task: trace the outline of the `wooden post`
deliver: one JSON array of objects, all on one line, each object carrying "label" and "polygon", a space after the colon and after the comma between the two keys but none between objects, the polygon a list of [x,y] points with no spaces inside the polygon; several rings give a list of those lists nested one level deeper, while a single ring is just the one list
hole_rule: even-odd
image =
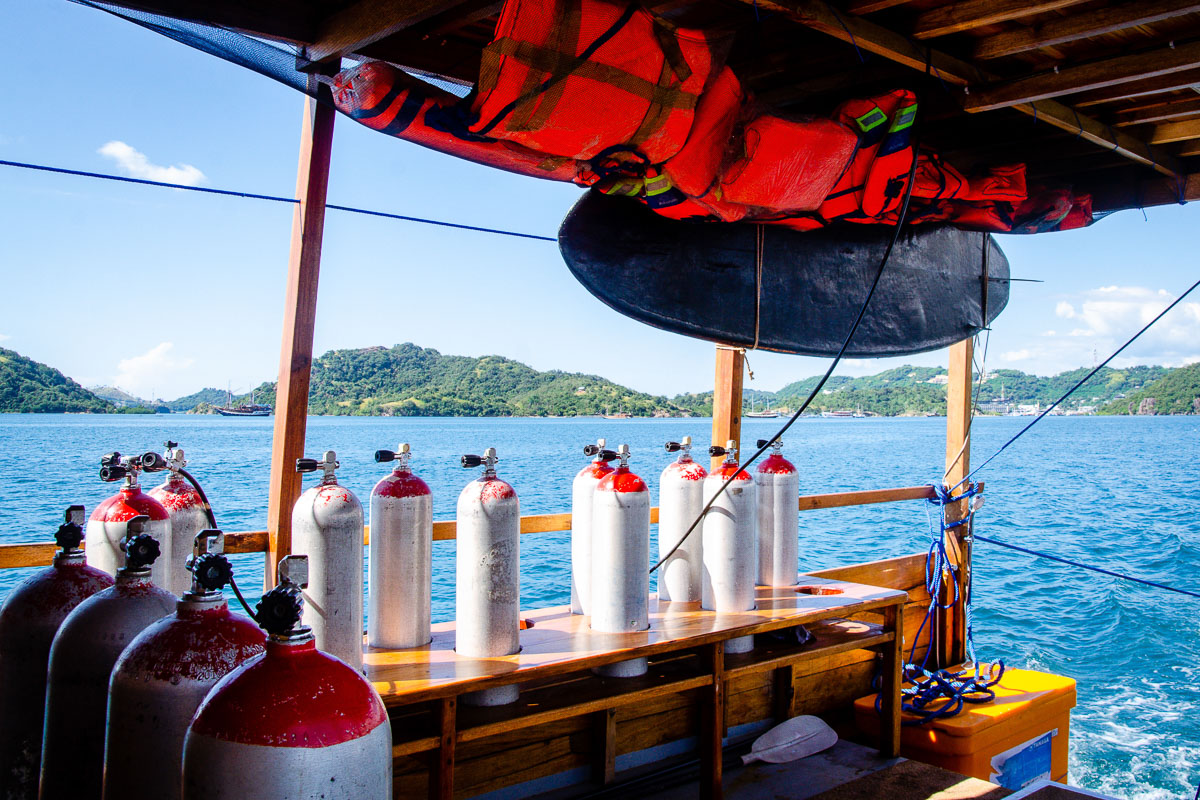
[{"label": "wooden post", "polygon": [[885,645],[882,654],[881,674],[882,714],[881,723],[880,754],[886,758],[894,758],[899,755],[901,740],[901,723],[900,692],[902,680],[903,644],[903,606],[889,606],[883,610],[884,628],[889,629],[894,633],[894,639]]},{"label": "wooden post", "polygon": [[700,751],[701,771],[699,785],[701,800],[721,800],[723,796],[723,742],[725,727],[724,641],[711,644],[704,652],[713,678],[712,685],[700,693],[701,699]]},{"label": "wooden post", "polygon": [[[950,347],[947,393],[946,486],[953,488],[970,472],[970,449],[969,434],[971,422],[973,371],[973,341],[969,338]],[[958,527],[947,534],[946,549],[951,562],[958,566],[964,585],[959,587],[958,598],[953,607],[940,612],[938,616],[936,652],[940,667],[962,662],[965,655],[965,619],[963,605],[968,587],[969,564],[965,558],[962,537],[965,531]],[[946,522],[955,522],[967,515],[969,499],[944,507]],[[948,587],[941,601],[948,604],[954,597],[953,587]],[[956,493],[966,488],[962,486]]]},{"label": "wooden post", "polygon": [[291,510],[301,491],[301,476],[295,472],[295,463],[304,451],[319,271],[335,112],[328,88],[321,83],[317,89],[327,102],[306,98],[301,137],[296,193],[298,201],[293,216],[279,373],[276,394],[268,515],[268,545],[264,582],[266,589],[275,586],[277,561],[291,551]]},{"label": "wooden post", "polygon": [[[724,447],[728,440],[735,440],[740,445],[744,365],[744,350],[718,344],[716,351],[716,362],[713,404],[712,445]],[[724,458],[715,456],[711,462],[712,469],[717,469]]]},{"label": "wooden post", "polygon": [[454,773],[456,757],[457,725],[457,697],[448,697],[439,701],[436,708],[439,742],[438,748],[434,755],[430,770],[429,797],[433,800],[453,800],[454,790]]},{"label": "wooden post", "polygon": [[615,764],[616,752],[616,707],[593,712],[593,731],[594,739],[592,747],[593,761],[592,771],[594,781],[603,786],[611,784],[616,778]]}]

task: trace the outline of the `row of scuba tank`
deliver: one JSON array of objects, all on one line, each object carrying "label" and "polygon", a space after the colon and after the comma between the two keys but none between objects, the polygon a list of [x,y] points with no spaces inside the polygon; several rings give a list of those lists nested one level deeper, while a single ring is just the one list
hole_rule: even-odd
[{"label": "row of scuba tank", "polygon": [[[174,441],[164,455],[104,456],[101,479],[124,482],[118,494],[98,506],[87,523],[87,558],[79,548],[83,508],[72,506],[56,537],[60,548],[51,567],[17,587],[0,610],[0,781],[3,798],[255,797],[267,772],[287,796],[307,796],[314,785],[324,797],[383,797],[391,794],[391,733],[380,697],[363,677],[362,505],[336,482],[337,454],[297,461],[297,472],[321,472],[321,483],[302,494],[292,511],[292,551],[279,565],[280,585],[265,595],[250,620],[230,612],[221,589],[234,581],[211,507]],[[726,459],[711,475],[691,457],[687,438],[665,448],[680,455],[662,474],[659,524],[660,600],[693,601],[720,613],[753,609],[756,584],[794,586],[797,578],[797,472],[776,449],[751,476],[739,468],[734,443],[708,451]],[[648,628],[650,491],[629,467],[630,449],[607,450],[604,440],[583,449],[592,459],[572,483],[571,611],[589,616],[592,630],[611,634]],[[513,487],[496,475],[497,452],[491,450],[461,457],[462,467],[484,470],[462,490],[457,503],[456,652],[463,657],[509,656],[520,651],[519,502]],[[431,642],[432,498],[429,486],[411,471],[409,446],[376,452],[375,460],[396,464],[370,495],[368,645],[389,649],[419,647]],[[520,688],[513,684],[465,695],[466,704],[497,705],[516,701]],[[645,660],[636,659],[597,670],[611,678],[644,674]],[[139,472],[168,471],[165,483],[146,494],[138,484]],[[726,644],[731,653],[751,648],[752,636]]]},{"label": "row of scuba tank", "polygon": [[[109,454],[102,459],[101,479],[124,482],[118,494],[100,504],[87,522],[85,554],[84,506],[71,506],[54,537],[58,548],[51,566],[30,576],[13,590],[0,608],[0,799],[154,800],[269,797],[386,798],[392,795],[391,729],[381,697],[361,673],[361,648],[354,667],[318,648],[312,629],[304,623],[310,557],[290,555],[278,564],[279,585],[264,595],[249,618],[231,612],[222,590],[230,585],[241,600],[211,507],[174,442],[169,441],[166,456]],[[170,470],[166,483],[146,494],[139,486],[138,472]],[[179,592],[180,573],[189,579]]]}]

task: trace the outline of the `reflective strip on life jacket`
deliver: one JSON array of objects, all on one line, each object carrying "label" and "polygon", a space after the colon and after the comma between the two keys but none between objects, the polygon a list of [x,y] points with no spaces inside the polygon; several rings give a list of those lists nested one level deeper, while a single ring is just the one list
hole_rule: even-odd
[{"label": "reflective strip on life jacket", "polygon": [[506,0],[492,41],[484,51],[471,132],[512,141],[540,152],[585,160],[616,144],[636,148],[652,163],[662,163],[680,151],[690,132],[697,102],[716,65],[709,39],[702,31],[675,29],[634,3],[618,3],[607,0]]}]

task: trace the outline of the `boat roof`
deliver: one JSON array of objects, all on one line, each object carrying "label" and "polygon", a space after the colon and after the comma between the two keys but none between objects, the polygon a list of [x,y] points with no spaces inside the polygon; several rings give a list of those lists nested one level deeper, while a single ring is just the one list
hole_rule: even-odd
[{"label": "boat roof", "polygon": [[[1175,203],[1200,198],[1200,3],[1181,0],[964,0],[650,0],[644,5],[677,25],[732,31],[733,42],[728,64],[762,101],[788,112],[825,114],[845,98],[927,81],[924,140],[960,169],[1024,162],[1032,179],[1065,183],[1093,194],[1096,212]],[[120,0],[110,5],[228,29],[300,47],[309,61],[338,63],[337,58],[382,60],[418,73],[469,86],[477,79],[482,48],[490,41],[502,3],[491,0]]]}]

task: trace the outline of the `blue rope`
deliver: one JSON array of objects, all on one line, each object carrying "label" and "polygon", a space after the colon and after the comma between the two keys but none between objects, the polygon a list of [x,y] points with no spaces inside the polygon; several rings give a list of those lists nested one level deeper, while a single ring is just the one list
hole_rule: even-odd
[{"label": "blue rope", "polygon": [[1200,592],[1181,589],[1163,584],[1089,565],[1069,559],[1015,545],[1010,543],[977,535],[974,538],[980,541],[1018,551],[1030,555],[1050,560],[1101,574],[1126,580],[1196,598],[1200,598]]},{"label": "blue rope", "polygon": [[[930,600],[925,615],[913,638],[907,662],[902,666],[902,676],[907,685],[901,687],[901,708],[911,716],[901,723],[907,726],[922,725],[959,714],[967,703],[985,703],[995,698],[993,687],[1001,680],[1005,668],[1002,660],[988,666],[984,673],[976,659],[970,596],[964,604],[967,655],[972,666],[972,671],[930,670],[928,664],[933,647],[930,643],[920,664],[915,663],[916,646],[927,625],[931,626],[935,612],[953,607],[959,598],[960,584],[958,567],[950,560],[945,545],[947,531],[965,524],[969,526],[975,511],[969,503],[963,520],[947,523],[944,511],[946,505],[970,499],[978,494],[978,487],[973,485],[956,495],[944,486],[931,486],[936,495],[928,501],[927,514],[934,505],[940,509],[940,523],[935,530],[931,516],[929,522],[931,541],[927,554],[925,584]],[[950,574],[953,596],[949,603],[939,603],[946,572]],[[875,701],[877,711],[882,711],[882,692]]]}]

